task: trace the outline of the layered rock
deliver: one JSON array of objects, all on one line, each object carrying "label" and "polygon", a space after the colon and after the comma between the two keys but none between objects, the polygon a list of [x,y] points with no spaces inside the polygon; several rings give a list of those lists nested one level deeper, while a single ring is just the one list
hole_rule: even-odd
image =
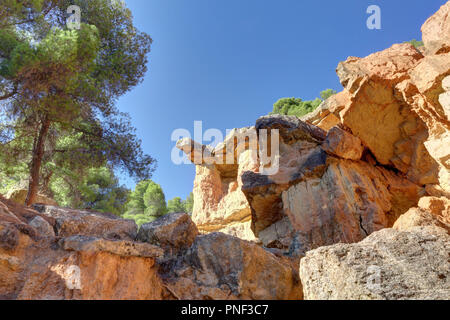
[{"label": "layered rock", "polygon": [[246,198],[241,189],[242,185],[242,174],[248,170],[258,170],[257,163],[250,151],[244,149],[249,146],[249,139],[255,137],[255,129],[251,127],[232,131],[226,138],[224,142],[220,144],[214,149],[199,144],[189,139],[182,140],[177,143],[177,147],[188,155],[188,159],[197,164],[193,191],[194,203],[192,218],[201,233],[212,232],[222,232],[248,240],[257,241],[251,229],[251,211]]},{"label": "layered rock", "polygon": [[307,251],[325,245],[342,242],[347,243],[358,242],[370,234],[381,229],[391,226],[398,216],[417,203],[422,190],[416,185],[391,173],[385,169],[374,167],[366,163],[341,160],[330,159],[328,167],[322,176],[300,182],[284,192],[282,196],[285,212],[289,218],[296,233],[292,244],[299,255],[303,255]]},{"label": "layered rock", "polygon": [[329,130],[327,137],[322,146],[322,147],[326,152],[341,158],[355,161],[360,160],[363,154],[364,148],[362,144],[360,139],[356,137],[342,129],[336,126]]},{"label": "layered rock", "polygon": [[450,200],[446,198],[425,197],[420,200],[418,208],[412,208],[397,220],[392,229],[386,229],[374,233],[359,243],[353,244],[338,244],[309,251],[300,263],[300,274],[306,299],[386,299],[390,300],[405,299],[448,299],[450,295],[450,271],[448,259],[450,252]]},{"label": "layered rock", "polygon": [[[42,213],[16,205],[11,206],[0,199],[0,299],[108,299],[146,299],[151,300],[172,299],[299,299],[302,295],[302,289],[294,267],[278,256],[252,243],[221,233],[198,236],[198,230],[187,214],[169,214],[145,226],[139,233],[140,242],[119,238],[111,234],[129,237],[129,221],[103,214],[52,207],[40,207]],[[46,228],[52,224],[54,229]],[[85,228],[90,224],[94,228]],[[61,226],[77,226],[68,228]]]},{"label": "layered rock", "polygon": [[345,90],[328,99],[313,114],[303,117],[305,121],[318,125],[329,123],[342,125],[358,137],[371,152],[379,164],[392,167],[404,174],[412,182],[426,186],[430,194],[436,196],[450,196],[450,149],[442,146],[450,145],[450,98],[448,80],[450,73],[450,65],[449,38],[450,22],[448,18],[449,3],[447,3],[423,25],[422,29],[425,46],[425,56],[419,51],[409,44],[394,45],[390,48],[363,58],[351,57],[338,65],[337,73]]},{"label": "layered rock", "polygon": [[36,243],[20,233],[17,245],[14,249],[2,253],[3,257],[8,256],[14,259],[15,264],[10,264],[3,270],[9,277],[10,283],[0,285],[0,297],[10,299],[64,300],[79,299],[89,300],[132,299],[162,299],[168,295],[158,274],[158,267],[155,263],[156,259],[161,253],[162,249],[146,244],[136,244],[125,241],[113,241],[93,238],[75,237],[64,239],[59,242],[51,242],[41,241]]},{"label": "layered rock", "polygon": [[[292,257],[301,257],[310,249],[338,242],[358,242],[373,232],[391,226],[400,215],[415,205],[424,193],[423,188],[373,161],[369,163],[365,161],[371,155],[367,152],[362,160],[364,149],[361,140],[342,128],[336,127],[331,128],[328,133],[295,117],[274,115],[258,119],[255,126],[258,137],[265,131],[270,139],[273,130],[278,130],[279,138],[279,167],[275,174],[262,173],[259,158],[257,165],[248,166],[251,150],[241,149],[236,154],[238,174],[233,178],[229,174],[227,182],[236,188],[218,188],[226,181],[220,173],[227,164],[198,164],[194,190],[200,203],[194,206],[194,221],[205,231],[223,231],[227,229],[208,229],[217,220],[227,223],[227,216],[219,209],[227,207],[230,212],[236,206],[229,199],[234,195],[240,195],[241,205],[247,212],[251,212],[251,225],[253,233],[265,247],[281,249]],[[207,146],[200,146],[198,150],[207,150]],[[217,160],[217,151],[213,155]],[[244,237],[237,232],[236,236]]]}]

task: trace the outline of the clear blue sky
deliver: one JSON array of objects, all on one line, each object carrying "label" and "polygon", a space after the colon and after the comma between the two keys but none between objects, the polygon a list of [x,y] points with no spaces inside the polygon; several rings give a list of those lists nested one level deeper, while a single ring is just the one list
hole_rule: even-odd
[{"label": "clear blue sky", "polygon": [[[202,120],[204,129],[217,128],[223,131],[228,128],[254,125],[257,118],[270,112],[275,101],[282,97],[299,97],[305,99],[312,99],[318,96],[320,91],[330,87],[338,91],[342,89],[335,72],[337,64],[349,56],[364,56],[389,47],[393,44],[416,38],[421,39],[420,26],[447,0],[344,0],[338,1],[276,0],[126,0],[127,5],[133,11],[136,26],[151,35],[154,41],[150,58],[149,71],[143,83],[118,101],[120,109],[130,114],[145,151],[158,160],[158,167],[152,179],[162,185],[167,200],[177,196],[185,198],[192,189],[195,172],[194,165],[173,165],[170,156],[174,144],[171,140],[171,132],[177,128],[185,128],[193,133],[193,120]],[[382,12],[382,30],[368,30],[366,26],[366,8],[372,4],[380,5]],[[131,187],[135,187],[132,181],[123,176],[121,181]]]}]

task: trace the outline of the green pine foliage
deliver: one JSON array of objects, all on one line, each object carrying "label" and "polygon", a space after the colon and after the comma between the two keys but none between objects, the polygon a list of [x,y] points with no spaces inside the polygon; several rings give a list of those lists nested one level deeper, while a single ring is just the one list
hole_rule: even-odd
[{"label": "green pine foliage", "polygon": [[139,226],[145,223],[151,222],[164,215],[167,213],[167,207],[164,193],[160,185],[150,180],[143,180],[136,185],[135,190],[130,193],[126,211],[123,217],[127,219],[133,219]]},{"label": "green pine foliage", "polygon": [[180,197],[176,197],[168,201],[167,205],[168,213],[187,213],[191,216],[193,209],[193,193],[191,192],[189,196],[188,196],[186,200],[182,200]]},{"label": "green pine foliage", "polygon": [[[126,6],[125,2],[113,0],[36,0],[18,1],[4,0],[0,4],[0,154],[9,161],[9,166],[23,161],[28,164],[29,195],[28,204],[38,192],[48,193],[53,180],[59,178],[77,187],[84,182],[73,181],[77,175],[84,174],[91,168],[107,167],[113,170],[121,169],[137,181],[151,178],[157,161],[143,152],[140,140],[136,137],[128,115],[121,112],[116,105],[118,98],[129,91],[141,82],[147,70],[148,55],[152,41],[148,35],[135,28],[130,10]],[[71,4],[81,7],[82,22],[79,30],[69,30],[66,25],[67,9]]]},{"label": "green pine foliage", "polygon": [[277,114],[293,116],[301,117],[313,111],[325,100],[337,92],[331,89],[327,89],[320,93],[321,98],[317,98],[313,100],[305,101],[299,98],[282,98],[277,101],[273,106],[273,111],[269,114]]},{"label": "green pine foliage", "polygon": [[404,43],[408,43],[412,45],[416,48],[419,48],[424,46],[424,42],[423,41],[419,41],[415,39],[411,39],[413,40],[407,41]]}]

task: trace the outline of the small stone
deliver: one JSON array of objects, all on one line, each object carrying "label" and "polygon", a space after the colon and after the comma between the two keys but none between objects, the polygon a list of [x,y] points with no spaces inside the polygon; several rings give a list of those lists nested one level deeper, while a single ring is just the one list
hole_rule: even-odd
[{"label": "small stone", "polygon": [[46,237],[55,237],[55,233],[52,226],[43,218],[39,216],[35,216],[30,222],[29,225],[33,227],[38,231],[41,236]]}]

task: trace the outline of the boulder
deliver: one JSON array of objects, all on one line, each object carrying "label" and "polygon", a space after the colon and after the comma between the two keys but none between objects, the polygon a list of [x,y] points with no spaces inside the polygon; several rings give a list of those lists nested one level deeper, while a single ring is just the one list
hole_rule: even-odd
[{"label": "boulder", "polygon": [[301,285],[298,279],[297,273],[286,260],[280,258],[251,242],[246,241],[221,233],[211,233],[197,238],[191,248],[175,261],[170,267],[170,272],[166,274],[166,286],[177,299],[200,300],[220,299],[225,300],[234,299],[283,300],[300,299],[302,295]]},{"label": "boulder", "polygon": [[298,181],[308,176],[320,175],[324,169],[326,164],[326,154],[320,147],[326,136],[325,131],[300,120],[294,116],[286,116],[275,115],[263,117],[257,120],[256,125],[257,130],[270,130],[275,129],[279,130],[280,139],[279,144],[279,170],[275,173],[270,175],[264,174],[258,171],[247,171],[242,174],[242,191],[245,195],[251,208],[252,216],[252,228],[256,236],[263,230],[284,217],[283,206],[281,196],[282,192],[286,190]]},{"label": "boulder", "polygon": [[124,220],[112,214],[87,211],[83,210],[78,210],[38,204],[33,206],[37,211],[44,215],[51,217],[56,220],[55,227],[57,236],[62,237],[67,237],[77,235],[91,236],[109,239],[134,240],[137,234],[137,226],[133,220]]},{"label": "boulder", "polygon": [[45,237],[55,237],[55,233],[52,226],[43,218],[40,216],[36,216],[30,221],[29,225],[34,228],[39,232],[39,234]]},{"label": "boulder", "polygon": [[354,136],[350,133],[336,126],[329,130],[326,139],[323,144],[322,147],[325,151],[331,154],[344,159],[355,160],[360,160],[362,156],[364,149],[360,139]]},{"label": "boulder", "polygon": [[442,222],[450,224],[450,199],[445,197],[439,197],[441,198],[433,197],[424,197],[419,200],[418,207],[424,210],[428,211],[442,221]]},{"label": "boulder", "polygon": [[414,227],[405,232],[392,229],[385,229],[374,233],[359,243],[353,244],[337,244],[308,252],[300,264],[300,275],[303,286],[305,299],[316,300],[343,299],[347,300],[378,299],[396,300],[405,299],[447,299],[450,295],[450,270],[448,266],[448,260],[450,249],[450,237],[445,230],[435,227]]},{"label": "boulder", "polygon": [[198,234],[198,230],[188,214],[182,213],[170,213],[172,214],[167,214],[152,222],[142,225],[138,233],[137,240],[140,241],[156,245],[165,249],[171,254],[175,254],[181,250],[189,248],[191,246]]}]

